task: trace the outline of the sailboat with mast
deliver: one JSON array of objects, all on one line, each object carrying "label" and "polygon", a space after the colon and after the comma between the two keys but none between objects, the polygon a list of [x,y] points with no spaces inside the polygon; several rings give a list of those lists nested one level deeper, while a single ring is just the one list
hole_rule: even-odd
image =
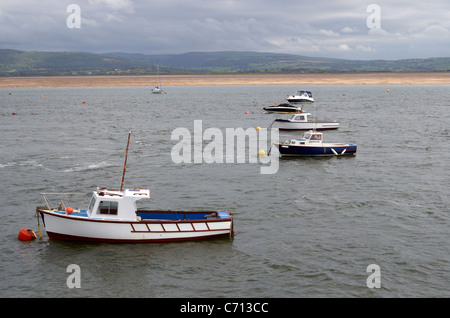
[{"label": "sailboat with mast", "polygon": [[155,86],[152,90],[152,93],[155,94],[161,94],[162,92],[162,88],[159,72],[159,65],[157,65],[157,74],[158,78],[159,86]]}]

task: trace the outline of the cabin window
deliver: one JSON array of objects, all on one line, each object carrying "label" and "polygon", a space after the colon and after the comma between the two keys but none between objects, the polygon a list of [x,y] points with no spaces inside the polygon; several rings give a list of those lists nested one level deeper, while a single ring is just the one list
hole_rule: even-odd
[{"label": "cabin window", "polygon": [[110,201],[101,201],[99,204],[99,214],[116,215],[117,215],[118,207],[118,202]]},{"label": "cabin window", "polygon": [[313,140],[321,140],[321,135],[313,134],[310,139]]}]

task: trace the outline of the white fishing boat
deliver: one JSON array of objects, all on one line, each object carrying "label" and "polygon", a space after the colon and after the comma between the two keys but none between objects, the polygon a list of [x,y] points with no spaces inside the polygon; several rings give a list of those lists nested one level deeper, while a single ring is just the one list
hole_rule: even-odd
[{"label": "white fishing boat", "polygon": [[[89,202],[74,201],[75,193],[43,193],[46,206],[37,207],[36,211],[38,222],[39,232],[41,236],[40,219],[43,224],[49,239],[83,241],[106,242],[131,242],[135,243],[175,241],[199,239],[233,235],[233,215],[225,210],[213,211],[169,211],[137,209],[136,205],[139,200],[150,199],[150,189],[146,188],[123,189],[123,182],[125,174],[126,157],[120,190],[102,188],[98,188],[93,192]],[[128,137],[127,154],[130,137],[131,131]]]},{"label": "white fishing boat", "polygon": [[314,101],[311,91],[299,90],[296,95],[288,95],[286,98],[287,101],[291,103],[313,103]]},{"label": "white fishing boat", "polygon": [[312,113],[300,113],[298,114],[294,114],[288,119],[275,119],[272,123],[270,127],[277,128],[280,130],[288,131],[291,130],[309,130],[313,129],[318,130],[333,130],[339,128],[339,123],[335,121],[323,120],[314,120],[310,119]]},{"label": "white fishing boat", "polygon": [[278,148],[281,156],[332,156],[355,155],[357,150],[357,145],[350,143],[323,143],[323,133],[312,130],[304,133],[303,138],[287,140],[287,141],[275,144]]}]

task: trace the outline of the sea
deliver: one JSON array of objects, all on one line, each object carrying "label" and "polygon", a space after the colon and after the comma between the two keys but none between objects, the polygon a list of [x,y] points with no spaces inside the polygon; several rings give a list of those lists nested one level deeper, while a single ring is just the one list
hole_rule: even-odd
[{"label": "sea", "polygon": [[[297,86],[270,85],[212,86],[167,86],[161,95],[151,94],[151,87],[6,88],[0,88],[0,175],[1,179],[0,214],[0,298],[140,298],[217,299],[240,298],[248,299],[343,298],[448,298],[450,294],[450,91],[449,85]],[[224,238],[183,242],[136,244],[86,243],[49,240],[42,225],[42,239],[39,235],[35,208],[45,204],[42,193],[81,192],[90,195],[97,187],[120,188],[129,130],[131,135],[123,187],[149,187],[152,198],[137,207],[167,210],[226,210],[233,213],[235,236]],[[289,114],[266,113],[263,108],[283,101],[287,95],[296,93],[300,89],[311,90],[315,104],[305,104],[302,109],[320,119],[336,120],[341,124],[338,130],[324,132],[324,141],[357,143],[357,155],[322,158],[279,158],[277,172],[264,174],[262,158],[250,161],[250,141],[244,144],[247,155],[243,160],[207,160],[178,162],[180,136],[176,132],[191,132],[193,144],[195,123],[201,123],[202,132],[241,128],[247,131],[269,127],[275,118],[287,118]],[[17,236],[21,228],[32,229],[38,236],[36,240],[20,241]],[[212,141],[204,134],[196,149],[207,149]],[[300,137],[301,133],[280,133],[280,139]],[[273,154],[266,148],[266,159]]]}]

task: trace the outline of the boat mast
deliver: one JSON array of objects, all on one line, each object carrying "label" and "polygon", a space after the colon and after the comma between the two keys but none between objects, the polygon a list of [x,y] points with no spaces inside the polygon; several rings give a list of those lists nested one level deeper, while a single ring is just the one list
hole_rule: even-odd
[{"label": "boat mast", "polygon": [[122,179],[120,189],[121,193],[123,190],[123,186],[125,175],[126,167],[128,152],[129,145],[131,133],[129,130],[128,139],[126,150],[125,159],[123,170]]},{"label": "boat mast", "polygon": [[157,74],[159,83],[159,87],[161,90],[162,86],[161,88],[161,82],[159,72],[159,66],[157,63]]}]

